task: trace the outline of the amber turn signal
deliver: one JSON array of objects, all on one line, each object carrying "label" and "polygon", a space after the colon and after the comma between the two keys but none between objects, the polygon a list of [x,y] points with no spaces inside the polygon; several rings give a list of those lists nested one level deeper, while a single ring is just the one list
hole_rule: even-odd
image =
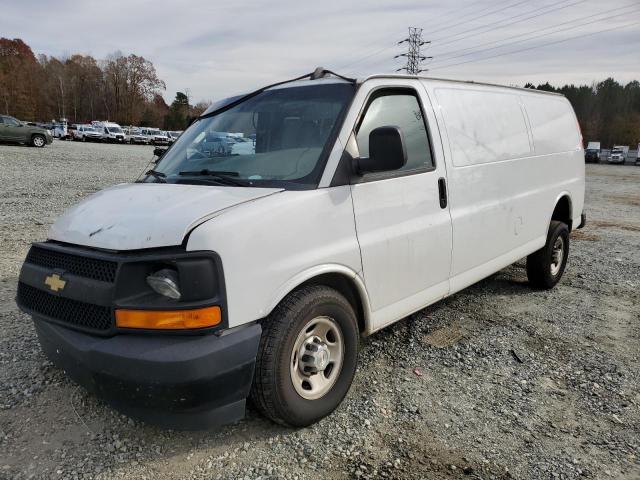
[{"label": "amber turn signal", "polygon": [[187,329],[194,329],[212,327],[221,323],[222,319],[220,307],[214,306],[198,309],[167,311],[145,310],[128,310],[120,309],[116,310],[116,326],[120,328],[149,329],[166,329],[170,330]]}]

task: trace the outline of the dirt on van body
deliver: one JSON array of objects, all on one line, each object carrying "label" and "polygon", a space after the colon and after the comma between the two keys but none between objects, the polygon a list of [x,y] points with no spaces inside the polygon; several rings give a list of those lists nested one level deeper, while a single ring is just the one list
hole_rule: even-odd
[{"label": "dirt on van body", "polygon": [[19,312],[14,302],[18,271],[31,242],[45,238],[48,227],[64,209],[99,188],[134,179],[152,157],[152,147],[56,142],[44,149],[0,145],[0,332],[0,478],[87,479],[178,479],[447,478],[506,479],[640,478],[640,231],[640,211],[635,200],[640,187],[640,168],[629,166],[587,165],[587,228],[573,234],[568,268],[561,283],[551,291],[535,291],[528,286],[523,261],[362,341],[359,367],[352,389],[336,413],[308,429],[292,430],[272,424],[250,409],[245,421],[210,432],[170,432],[126,418],[74,384],[42,355],[30,317]]}]

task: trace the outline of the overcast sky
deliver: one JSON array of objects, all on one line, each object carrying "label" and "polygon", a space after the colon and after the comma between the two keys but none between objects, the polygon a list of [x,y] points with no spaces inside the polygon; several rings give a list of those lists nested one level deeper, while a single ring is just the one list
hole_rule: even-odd
[{"label": "overcast sky", "polygon": [[[318,65],[354,76],[393,71],[402,65],[402,59],[392,59],[406,47],[395,43],[406,37],[408,25],[424,28],[423,39],[432,41],[422,52],[435,58],[424,63],[429,75],[519,85],[549,81],[554,84],[593,82],[611,76],[622,82],[640,78],[640,22],[640,8],[640,0],[541,0],[468,0],[340,1],[303,2],[296,0],[262,2],[241,0],[227,1],[195,0],[183,3],[172,0],[85,2],[71,1],[0,0],[0,36],[23,39],[37,53],[58,56],[80,53],[102,58],[115,51],[141,55],[153,62],[160,78],[166,82],[165,99],[170,103],[177,90],[189,89],[194,103],[202,99],[213,100],[311,71]],[[577,36],[581,37],[540,48],[531,47]],[[605,29],[609,31],[588,36],[583,35]],[[502,53],[530,49],[509,55]]]}]

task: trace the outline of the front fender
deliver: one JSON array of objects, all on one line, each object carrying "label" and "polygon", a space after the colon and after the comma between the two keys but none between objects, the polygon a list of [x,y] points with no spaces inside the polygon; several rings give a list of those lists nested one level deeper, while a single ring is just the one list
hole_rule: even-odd
[{"label": "front fender", "polygon": [[358,273],[346,266],[337,264],[326,264],[314,266],[299,273],[278,287],[275,291],[268,308],[269,313],[290,293],[301,285],[322,275],[331,274],[337,274],[346,277],[357,290],[362,307],[364,326],[364,334],[368,335],[373,331],[370,320],[370,305],[368,293],[364,282]]}]

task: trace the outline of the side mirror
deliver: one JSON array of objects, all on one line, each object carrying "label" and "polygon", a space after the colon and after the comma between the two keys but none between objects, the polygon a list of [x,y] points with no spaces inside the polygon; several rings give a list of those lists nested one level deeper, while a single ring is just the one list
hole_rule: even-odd
[{"label": "side mirror", "polygon": [[369,158],[363,157],[355,159],[355,170],[360,175],[365,173],[397,170],[403,167],[407,161],[407,153],[402,132],[398,126],[382,126],[371,131],[369,137]]},{"label": "side mirror", "polygon": [[155,147],[153,153],[154,155],[160,158],[161,157],[166,153],[167,149],[163,148],[161,148]]}]

